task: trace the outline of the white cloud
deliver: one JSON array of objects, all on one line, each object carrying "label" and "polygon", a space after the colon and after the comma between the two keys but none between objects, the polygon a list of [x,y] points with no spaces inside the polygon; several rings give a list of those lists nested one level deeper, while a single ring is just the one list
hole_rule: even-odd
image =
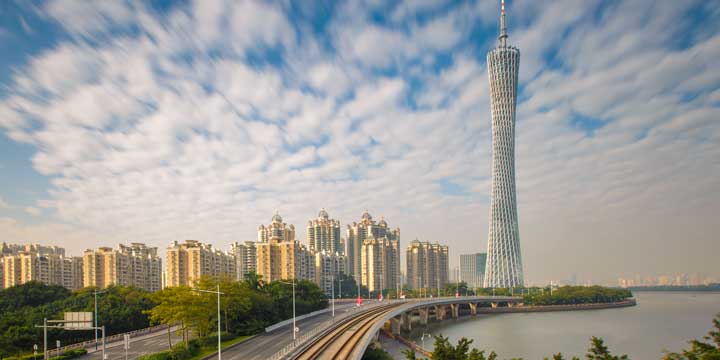
[{"label": "white cloud", "polygon": [[34,216],[38,216],[42,213],[41,209],[34,207],[30,206],[28,206],[24,208],[24,211],[29,214]]},{"label": "white cloud", "polygon": [[[267,222],[275,209],[298,228],[322,206],[346,224],[358,219],[364,207],[403,229],[403,243],[415,237],[450,243],[452,254],[483,250],[486,241],[491,159],[489,98],[483,43],[475,44],[471,26],[496,27],[496,4],[461,5],[443,13],[436,4],[399,4],[390,23],[380,24],[369,20],[369,5],[359,2],[343,3],[327,26],[327,40],[314,35],[307,25],[289,20],[285,9],[263,2],[197,2],[160,16],[141,6],[119,2],[106,4],[49,3],[50,13],[75,37],[37,55],[15,74],[10,94],[0,101],[0,125],[13,139],[35,145],[34,169],[52,178],[47,198],[39,199],[25,212],[53,216],[52,224],[27,225],[8,219],[0,220],[0,231],[11,238],[59,241],[80,252],[90,238],[96,245],[111,245],[119,239],[146,242],[163,247],[172,240],[197,237],[226,249],[228,241],[252,239],[258,224]],[[711,217],[720,201],[715,180],[720,174],[718,142],[718,73],[712,62],[720,48],[718,36],[701,36],[684,46],[666,42],[685,25],[672,23],[669,14],[688,4],[654,6],[647,22],[638,22],[620,6],[609,6],[596,18],[597,2],[564,2],[545,4],[517,1],[510,10],[510,42],[521,47],[522,96],[518,104],[517,143],[517,177],[522,246],[530,281],[557,279],[573,270],[548,266],[542,260],[552,255],[585,260],[572,266],[579,274],[595,274],[605,281],[616,275],[606,267],[638,272],[662,266],[637,260],[648,249],[661,245],[653,260],[674,271],[712,271],[703,262],[677,258],[676,253],[696,247],[695,258],[720,251],[711,235],[720,230]],[[279,49],[280,66],[247,62],[248,52]],[[460,186],[466,196],[444,193],[443,180]],[[450,60],[448,66],[437,70],[436,57],[445,53]],[[417,22],[412,13],[434,13],[425,22]],[[572,120],[578,114],[597,128]],[[116,29],[138,27],[132,36]]]}]

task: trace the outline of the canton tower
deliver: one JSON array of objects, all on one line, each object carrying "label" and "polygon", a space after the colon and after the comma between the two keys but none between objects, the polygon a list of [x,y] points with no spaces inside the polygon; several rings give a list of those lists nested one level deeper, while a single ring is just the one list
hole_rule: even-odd
[{"label": "canton tower", "polygon": [[515,170],[515,123],[520,52],[517,48],[507,45],[507,35],[505,21],[504,0],[501,4],[501,27],[498,46],[487,53],[488,72],[490,89],[492,124],[492,177],[487,258],[484,281],[484,287],[523,287],[523,275],[519,236],[516,195]]}]

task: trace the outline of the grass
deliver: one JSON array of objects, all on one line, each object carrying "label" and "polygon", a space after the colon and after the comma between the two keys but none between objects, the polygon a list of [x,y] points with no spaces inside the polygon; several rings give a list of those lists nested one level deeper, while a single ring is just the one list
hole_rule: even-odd
[{"label": "grass", "polygon": [[[217,352],[217,345],[216,341],[213,345],[209,345],[201,348],[200,353],[190,359],[191,360],[198,360],[203,358],[209,355]],[[241,342],[252,336],[244,335],[246,336],[240,336],[230,339],[226,340],[221,343],[222,349],[225,349],[230,346]]]}]

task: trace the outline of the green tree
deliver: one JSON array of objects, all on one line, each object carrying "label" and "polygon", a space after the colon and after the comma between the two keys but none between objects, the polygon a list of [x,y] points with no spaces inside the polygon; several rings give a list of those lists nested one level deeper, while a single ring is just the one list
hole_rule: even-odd
[{"label": "green tree", "polygon": [[714,329],[712,329],[707,333],[709,334],[703,338],[713,343],[694,340],[689,341],[691,347],[682,351],[682,353],[668,353],[664,356],[663,360],[720,360],[720,314],[717,314],[713,320]]},{"label": "green tree", "polygon": [[[179,325],[178,331],[182,333],[184,344],[188,343],[190,330],[199,337],[205,337],[209,332],[213,321],[216,315],[214,303],[208,294],[197,293],[187,286],[180,286],[167,288],[153,294],[152,298],[158,304],[154,307],[146,312],[154,324],[165,324],[170,326]],[[171,345],[169,336],[169,345]]]},{"label": "green tree", "polygon": [[591,360],[624,360],[628,359],[628,355],[615,356],[611,354],[607,346],[604,345],[604,341],[600,338],[593,336],[591,339],[591,345],[586,355],[586,359]]}]

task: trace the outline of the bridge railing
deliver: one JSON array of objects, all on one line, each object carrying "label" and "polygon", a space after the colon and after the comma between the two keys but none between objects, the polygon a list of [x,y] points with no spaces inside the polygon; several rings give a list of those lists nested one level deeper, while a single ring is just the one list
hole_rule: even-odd
[{"label": "bridge railing", "polygon": [[[122,340],[126,334],[132,338],[134,337],[167,329],[169,325],[159,325],[151,327],[136,330],[124,333],[106,336],[106,348],[109,343],[111,343]],[[62,347],[48,350],[49,356],[52,357],[53,355],[57,356],[68,350],[81,349],[88,349],[94,346],[95,342],[95,339],[67,345]],[[98,337],[98,350],[102,345],[102,339]],[[94,352],[94,348],[90,350],[89,353]]]},{"label": "bridge railing", "polygon": [[359,311],[386,304],[385,302],[378,302],[373,304],[360,307],[353,307],[345,311],[339,316],[337,316],[333,319],[327,320],[307,331],[302,333],[295,341],[288,344],[271,356],[268,360],[279,360],[292,353],[294,350],[308,342],[309,340],[313,339],[319,334],[331,328],[333,324],[338,323],[348,317],[353,315]]}]

